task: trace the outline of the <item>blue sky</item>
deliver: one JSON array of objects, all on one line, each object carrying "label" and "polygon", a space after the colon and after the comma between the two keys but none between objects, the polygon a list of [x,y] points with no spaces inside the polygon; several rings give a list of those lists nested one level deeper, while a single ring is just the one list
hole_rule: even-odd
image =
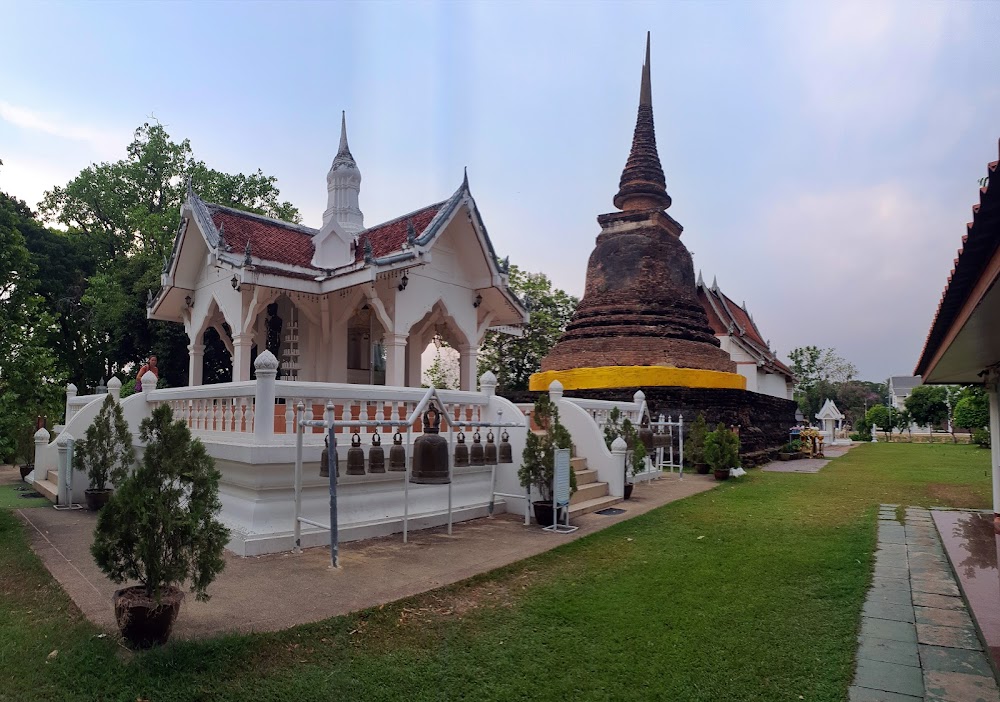
[{"label": "blue sky", "polygon": [[0,188],[35,204],[47,188],[65,183],[90,162],[122,158],[133,128],[154,116],[212,167],[232,172],[257,170],[278,176],[282,194],[300,208],[307,224],[318,225],[325,205],[325,175],[337,147],[340,111],[346,109],[351,146],[363,174],[361,205],[369,226],[447,197],[460,184],[464,167],[496,248],[525,269],[546,272],[557,285],[579,296],[598,227],[595,216],[609,211],[632,136],[646,29],[652,31],[652,90],[659,148],[676,217],[698,268],[738,302],[745,300],[764,334],[782,355],[799,345],[833,346],[871,380],[912,372],[989,161],[997,160],[1000,131],[1000,60],[995,49],[1000,21],[1000,3],[907,2],[421,3],[4,3],[5,35],[0,54]]}]

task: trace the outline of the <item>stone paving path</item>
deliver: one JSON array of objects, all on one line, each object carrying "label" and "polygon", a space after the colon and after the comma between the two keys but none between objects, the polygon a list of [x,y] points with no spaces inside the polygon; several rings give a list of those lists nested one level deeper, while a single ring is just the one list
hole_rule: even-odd
[{"label": "stone paving path", "polygon": [[930,702],[1000,702],[1000,693],[988,661],[947,560],[928,510],[910,507],[905,508],[905,526],[897,518],[898,505],[880,505],[878,545],[873,583],[863,609],[855,680],[848,692],[851,702],[914,702],[921,699]]}]

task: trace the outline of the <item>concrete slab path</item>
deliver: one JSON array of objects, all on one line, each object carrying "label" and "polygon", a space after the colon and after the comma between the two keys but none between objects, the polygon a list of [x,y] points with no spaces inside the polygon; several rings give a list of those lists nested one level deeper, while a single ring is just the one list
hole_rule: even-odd
[{"label": "concrete slab path", "polygon": [[878,543],[873,581],[863,608],[855,680],[849,691],[850,702],[1000,702],[1000,692],[943,550],[929,510],[911,507],[905,509],[902,524],[897,517],[898,505],[880,505]]},{"label": "concrete slab path", "polygon": [[[507,514],[456,524],[451,537],[443,527],[411,533],[409,544],[403,544],[400,535],[341,544],[341,569],[331,569],[328,548],[308,549],[298,556],[289,553],[247,558],[226,554],[226,568],[209,589],[212,599],[204,604],[187,595],[173,633],[176,638],[199,638],[226,632],[273,631],[341,615],[425,592],[532,556],[674,501],[711,489],[718,483],[711,476],[687,475],[681,480],[672,476],[636,486],[632,499],[616,506],[626,511],[613,517],[590,513],[574,520],[579,529],[568,536],[544,532],[537,525],[523,526],[523,515]],[[116,633],[111,601],[116,586],[96,567],[89,552],[96,515],[85,511],[59,511],[44,507],[17,511],[28,527],[31,546],[88,619],[109,633]]]},{"label": "concrete slab path", "polygon": [[769,472],[796,473],[817,473],[833,459],[843,455],[855,445],[838,445],[824,449],[824,458],[811,458],[786,461],[774,461],[763,466],[762,470]]}]

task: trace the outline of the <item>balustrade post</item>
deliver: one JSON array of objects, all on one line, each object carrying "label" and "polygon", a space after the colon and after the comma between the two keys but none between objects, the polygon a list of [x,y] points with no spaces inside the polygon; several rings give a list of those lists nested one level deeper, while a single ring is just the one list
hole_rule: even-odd
[{"label": "balustrade post", "polygon": [[278,360],[271,351],[265,350],[255,358],[256,381],[254,407],[254,425],[253,432],[256,443],[267,443],[273,438],[274,428],[275,384],[278,366]]},{"label": "balustrade post", "polygon": [[73,416],[74,410],[71,408],[70,401],[78,395],[78,388],[72,383],[68,383],[66,387],[66,404],[64,416],[64,425],[68,425]]},{"label": "balustrade post", "polygon": [[34,480],[42,480],[46,478],[41,472],[42,455],[50,440],[50,434],[44,427],[40,427],[34,434]]},{"label": "balustrade post", "polygon": [[627,450],[627,445],[623,438],[619,435],[612,444],[611,450],[617,470],[613,471],[608,482],[609,493],[613,496],[618,497],[623,497],[624,491]]},{"label": "balustrade post", "polygon": [[495,374],[490,371],[486,371],[480,378],[480,392],[489,398],[494,396],[496,392],[497,378]]},{"label": "balustrade post", "polygon": [[108,394],[112,396],[117,403],[121,398],[121,392],[122,382],[116,376],[112,376],[107,385]]}]

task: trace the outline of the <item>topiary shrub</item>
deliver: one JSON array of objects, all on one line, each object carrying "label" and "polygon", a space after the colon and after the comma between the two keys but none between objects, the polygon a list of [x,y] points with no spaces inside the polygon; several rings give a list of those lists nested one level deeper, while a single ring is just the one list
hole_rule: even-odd
[{"label": "topiary shrub", "polygon": [[705,440],[708,433],[707,423],[703,414],[699,413],[692,424],[684,447],[686,456],[692,465],[702,464],[706,463],[705,452]]},{"label": "topiary shrub", "polygon": [[83,439],[77,441],[74,452],[74,468],[87,474],[91,490],[99,491],[108,489],[108,484],[118,486],[124,481],[135,459],[133,444],[133,437],[124,418],[120,404],[109,394],[105,399],[95,419],[88,428]]},{"label": "topiary shrub", "polygon": [[714,431],[708,433],[705,439],[705,458],[711,469],[717,471],[727,470],[739,466],[739,448],[740,444],[739,437],[723,424],[719,423]]},{"label": "topiary shrub", "polygon": [[200,440],[192,438],[188,428],[182,421],[173,421],[170,406],[160,405],[140,426],[140,437],[146,446],[141,463],[121,483],[99,515],[91,551],[97,565],[113,582],[138,581],[148,597],[158,601],[167,588],[178,586],[190,579],[190,588],[198,600],[209,600],[206,588],[224,568],[223,552],[230,532],[216,519],[221,507],[218,495],[219,474]]},{"label": "topiary shrub", "polygon": [[[522,458],[522,464],[517,473],[522,487],[534,487],[539,492],[542,502],[553,503],[554,455],[555,448],[565,449],[572,448],[572,439],[570,433],[559,421],[558,407],[543,393],[536,401],[533,414],[536,424],[544,427],[544,433],[528,432],[525,449]],[[577,490],[575,474],[571,469],[570,474],[571,494]]]}]

